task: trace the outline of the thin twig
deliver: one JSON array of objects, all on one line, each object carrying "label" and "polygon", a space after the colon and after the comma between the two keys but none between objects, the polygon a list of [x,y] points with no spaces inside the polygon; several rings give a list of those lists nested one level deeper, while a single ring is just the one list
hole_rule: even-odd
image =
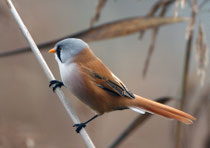
[{"label": "thin twig", "polygon": [[[152,55],[153,55],[154,50],[157,36],[159,31],[159,27],[156,27],[153,29],[151,42],[149,47],[146,59],[144,64],[143,73],[143,78],[145,78],[148,70]],[[157,11],[157,9],[158,11],[157,6],[162,7],[161,11],[158,16],[161,17],[165,16],[166,13],[169,7],[174,1],[173,0],[169,0],[167,1],[159,1],[159,3],[158,3],[154,6],[153,7],[151,11],[148,15],[148,16],[153,15],[154,15],[155,11]]]},{"label": "thin twig", "polygon": [[[19,26],[27,41],[31,48],[39,63],[46,75],[49,80],[53,80],[55,79],[53,75],[45,61],[39,50],[30,34],[28,30],[24,24],[18,13],[15,8],[11,0],[5,0],[12,14]],[[72,119],[74,123],[80,123],[80,122],[77,116],[69,103],[67,99],[64,95],[61,89],[56,89],[56,91],[55,91],[58,96],[60,100],[63,104],[68,114]],[[88,135],[84,129],[82,129],[80,133],[88,148],[93,148],[95,147],[93,143]]]},{"label": "thin twig", "polygon": [[[152,114],[148,113],[145,113],[145,115],[140,115],[135,119],[130,124],[120,135],[109,147],[110,148],[115,148],[121,144],[119,143],[121,143],[137,128],[149,119],[150,116],[151,118]],[[169,97],[163,97],[156,100],[156,101],[160,103],[163,103],[164,104],[170,100],[172,99]]]},{"label": "thin twig", "polygon": [[105,5],[107,1],[108,0],[98,0],[98,4],[96,9],[95,16],[91,19],[90,24],[91,29],[95,23],[99,20],[101,12]]},{"label": "thin twig", "polygon": [[[188,81],[189,69],[192,46],[193,37],[194,31],[194,26],[196,17],[197,7],[196,9],[197,0],[194,0],[191,14],[191,18],[189,26],[189,35],[188,35],[186,43],[187,43],[186,48],[184,68],[183,75],[182,83],[181,98],[180,102],[179,107],[180,110],[184,110],[185,103],[187,100],[186,93],[187,95],[187,85]],[[176,135],[176,140],[175,147],[177,148],[181,148],[182,146],[183,130],[183,126],[179,121],[177,124],[176,130],[177,128]]]},{"label": "thin twig", "polygon": [[197,36],[195,46],[196,44],[196,51],[197,67],[197,73],[199,77],[200,81],[200,85],[202,86],[204,85],[204,81],[206,76],[206,72],[208,65],[208,47],[206,43],[205,37],[205,33],[203,29],[204,29],[202,23],[203,22],[199,22],[199,29],[198,34]]},{"label": "thin twig", "polygon": [[150,45],[148,51],[146,59],[144,64],[143,73],[142,74],[143,78],[145,78],[148,70],[151,59],[151,58],[153,54],[154,49],[157,36],[158,32],[159,29],[157,28],[155,28],[152,33],[152,37]]},{"label": "thin twig", "polygon": [[[162,7],[166,7],[166,8],[176,0],[169,0],[167,1],[163,0],[159,0],[161,1],[157,1],[152,7],[148,13],[145,17],[149,17],[147,18],[155,16],[155,13],[159,11],[158,10]],[[143,30],[144,31],[140,31],[139,39],[142,39],[144,35],[145,31]]]}]

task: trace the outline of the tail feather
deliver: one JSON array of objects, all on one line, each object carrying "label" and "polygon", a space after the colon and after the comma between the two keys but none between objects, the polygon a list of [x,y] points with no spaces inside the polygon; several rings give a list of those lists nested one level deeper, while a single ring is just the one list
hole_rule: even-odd
[{"label": "tail feather", "polygon": [[135,99],[133,99],[130,107],[137,107],[152,113],[157,114],[163,116],[167,118],[170,118],[178,120],[186,124],[191,124],[194,122],[191,120],[196,120],[196,118],[184,112],[179,110],[163,104],[147,99],[139,96],[135,95]]}]

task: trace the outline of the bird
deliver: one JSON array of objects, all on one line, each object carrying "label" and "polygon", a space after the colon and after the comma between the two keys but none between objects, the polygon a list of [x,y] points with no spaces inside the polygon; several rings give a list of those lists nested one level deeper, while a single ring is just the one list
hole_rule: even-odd
[{"label": "bird", "polygon": [[111,70],[95,55],[87,43],[80,39],[76,38],[68,38],[60,41],[55,44],[54,48],[51,49],[47,52],[55,54],[55,60],[57,61],[62,81],[56,80],[50,81],[49,86],[55,91],[59,87],[65,86],[67,88],[80,100],[94,111],[95,115],[91,118],[85,122],[74,124],[73,127],[76,127],[76,132],[79,133],[81,129],[86,127],[87,123],[88,123],[99,116],[103,115],[105,113],[118,110],[130,109],[141,114],[148,113],[156,114],[170,119],[175,119],[182,122],[186,124],[192,124],[196,118],[187,113],[174,108],[137,95],[131,92],[119,78],[113,74]]}]

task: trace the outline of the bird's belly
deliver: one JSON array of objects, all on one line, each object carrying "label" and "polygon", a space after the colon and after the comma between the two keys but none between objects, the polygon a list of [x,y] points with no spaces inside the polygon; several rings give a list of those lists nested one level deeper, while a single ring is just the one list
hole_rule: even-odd
[{"label": "bird's belly", "polygon": [[67,68],[67,66],[63,67],[60,67],[61,78],[65,86],[79,99],[84,103],[89,106],[93,109],[94,109],[94,100],[88,95],[90,95],[87,88],[86,84],[84,82],[83,78],[79,69],[77,65],[78,64],[69,64]]},{"label": "bird's belly", "polygon": [[75,95],[80,98],[78,95],[79,94],[83,94],[82,90],[83,92],[84,83],[82,79],[81,75],[79,71],[79,69],[77,65],[73,63],[74,64],[69,64],[69,65],[64,67],[60,67],[60,70],[61,78],[65,86]]}]

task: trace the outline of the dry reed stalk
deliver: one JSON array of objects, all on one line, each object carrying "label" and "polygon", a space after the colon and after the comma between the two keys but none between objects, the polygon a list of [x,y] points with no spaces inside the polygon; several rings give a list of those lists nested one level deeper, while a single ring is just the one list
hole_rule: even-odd
[{"label": "dry reed stalk", "polygon": [[206,73],[206,71],[208,64],[208,49],[205,39],[205,37],[202,24],[201,23],[200,21],[199,28],[199,29],[196,41],[196,52],[197,66],[198,64],[197,69],[197,73],[200,79],[200,83],[202,87],[204,84],[205,77]]},{"label": "dry reed stalk", "polygon": [[[120,37],[129,35],[133,33],[139,32],[140,30],[144,30],[154,28],[154,27],[177,23],[186,21],[186,18],[178,18],[168,17],[164,18],[156,17],[147,18],[143,17],[131,17],[133,18],[129,18],[121,20],[111,22],[85,30],[76,33],[71,35],[69,35],[53,40],[40,44],[39,43],[37,47],[47,49],[45,48],[53,45],[57,42],[63,39],[68,38],[80,38],[87,42],[97,41],[99,40],[110,39],[116,37]],[[30,48],[28,47],[24,47],[26,48],[21,48],[3,52],[0,53],[0,57],[6,57],[23,53],[29,52]]]},{"label": "dry reed stalk", "polygon": [[105,5],[107,1],[108,0],[98,0],[98,4],[96,9],[95,16],[91,19],[90,24],[91,29],[95,23],[99,20],[101,12]]},{"label": "dry reed stalk", "polygon": [[[49,80],[55,80],[55,78],[49,68],[46,62],[40,52],[37,46],[29,32],[27,28],[24,24],[16,9],[11,0],[5,0],[15,20],[19,26],[19,27],[27,41],[31,48],[41,67]],[[80,123],[79,119],[78,118],[70,104],[67,99],[64,95],[61,89],[59,89],[59,88],[55,90],[55,92],[58,96],[63,105],[67,112],[69,116],[73,121],[75,123]],[[80,132],[80,134],[85,143],[88,148],[95,148],[94,144],[85,130],[86,129],[82,129]]]},{"label": "dry reed stalk", "polygon": [[[189,31],[189,35],[186,41],[187,45],[186,46],[186,50],[184,64],[183,76],[182,81],[181,98],[180,102],[179,107],[180,110],[184,110],[185,104],[187,100],[186,93],[187,95],[187,87],[189,71],[190,61],[192,46],[193,39],[194,33],[194,26],[196,17],[197,7],[197,0],[194,0],[192,9],[190,22],[188,27],[190,28]],[[182,148],[183,130],[184,127],[183,127],[182,123],[178,122],[177,124],[176,131],[176,139],[175,148]]]},{"label": "dry reed stalk", "polygon": [[[156,39],[158,34],[159,28],[160,27],[155,27],[153,30],[152,34],[151,41],[148,51],[146,59],[144,64],[143,73],[143,78],[145,78],[148,70],[151,59],[152,56],[154,51]],[[156,11],[161,8],[161,11],[158,16],[161,17],[165,16],[166,13],[171,4],[175,1],[173,0],[169,0],[167,1],[160,1],[155,4],[152,8],[150,12],[148,13],[147,17],[152,16],[154,15]],[[144,32],[141,32],[140,35],[141,39],[143,36]]]}]

